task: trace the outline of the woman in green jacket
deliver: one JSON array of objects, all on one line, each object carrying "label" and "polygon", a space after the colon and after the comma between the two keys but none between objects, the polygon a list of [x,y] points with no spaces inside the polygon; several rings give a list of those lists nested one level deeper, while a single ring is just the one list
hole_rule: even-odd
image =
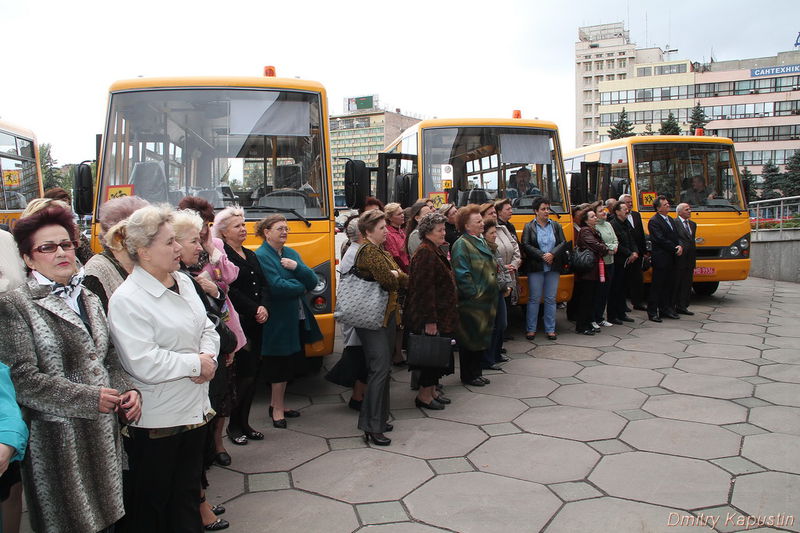
[{"label": "woman in green jacket", "polygon": [[287,428],[286,419],[301,416],[298,411],[285,409],[284,400],[287,383],[292,376],[291,362],[294,357],[302,357],[304,346],[322,339],[322,335],[313,314],[304,299],[306,292],[313,289],[318,282],[316,274],[303,263],[298,253],[285,245],[289,230],[286,218],[281,215],[271,215],[260,221],[256,227],[256,233],[264,239],[264,243],[255,252],[265,277],[269,296],[268,310],[269,316],[263,327],[261,354],[264,358],[265,374],[271,386],[270,416],[275,428]]},{"label": "woman in green jacket", "polygon": [[456,220],[458,229],[463,234],[454,244],[451,251],[451,260],[458,290],[458,298],[459,324],[457,336],[459,348],[460,372],[461,381],[466,385],[483,386],[489,383],[488,379],[481,376],[481,355],[490,345],[498,301],[497,264],[493,253],[481,236],[483,229],[483,221],[477,205],[469,205],[459,209]]}]

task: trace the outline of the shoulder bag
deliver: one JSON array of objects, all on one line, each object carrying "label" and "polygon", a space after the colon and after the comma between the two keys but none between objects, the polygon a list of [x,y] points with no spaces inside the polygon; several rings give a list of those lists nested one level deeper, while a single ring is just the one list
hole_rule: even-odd
[{"label": "shoulder bag", "polygon": [[388,292],[379,286],[378,282],[364,279],[359,276],[357,267],[358,259],[363,250],[363,246],[358,252],[353,267],[347,272],[341,275],[337,288],[337,296],[334,314],[334,318],[340,322],[358,328],[376,330],[382,328],[385,313],[388,302]]},{"label": "shoulder bag", "polygon": [[577,249],[572,252],[570,259],[570,265],[573,272],[579,274],[588,272],[594,268],[596,261],[594,253],[588,249]]}]

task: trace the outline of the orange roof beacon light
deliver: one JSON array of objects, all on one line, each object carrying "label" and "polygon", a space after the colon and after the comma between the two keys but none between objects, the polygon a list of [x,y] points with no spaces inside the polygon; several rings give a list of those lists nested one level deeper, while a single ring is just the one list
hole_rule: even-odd
[{"label": "orange roof beacon light", "polygon": [[276,77],[276,68],[273,66],[264,66],[263,73],[264,77]]},{"label": "orange roof beacon light", "polygon": [[512,113],[512,118],[515,119],[521,119],[522,117],[521,110],[513,110]]},{"label": "orange roof beacon light", "polygon": [[695,136],[704,136],[704,129],[702,128],[696,128],[695,131]]}]

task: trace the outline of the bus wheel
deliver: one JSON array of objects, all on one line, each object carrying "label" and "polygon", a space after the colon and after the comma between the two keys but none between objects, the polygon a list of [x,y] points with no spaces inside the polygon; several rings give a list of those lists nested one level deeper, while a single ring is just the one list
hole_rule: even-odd
[{"label": "bus wheel", "polygon": [[716,292],[719,286],[719,282],[697,282],[693,284],[693,289],[696,295],[701,296],[709,296]]}]

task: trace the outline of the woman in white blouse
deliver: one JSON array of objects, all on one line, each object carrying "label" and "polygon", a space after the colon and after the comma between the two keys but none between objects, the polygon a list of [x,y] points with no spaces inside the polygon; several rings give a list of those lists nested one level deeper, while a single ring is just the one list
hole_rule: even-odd
[{"label": "woman in white blouse", "polygon": [[[123,365],[142,394],[142,416],[138,422],[129,426],[124,441],[129,460],[132,490],[129,518],[133,530],[153,532],[195,532],[204,529],[198,510],[200,502],[200,478],[207,425],[214,414],[209,402],[208,385],[216,370],[219,338],[191,281],[185,274],[179,273],[181,244],[177,243],[171,223],[172,211],[168,206],[148,206],[133,213],[126,221],[111,230],[124,232],[121,241],[135,265],[132,272],[110,299],[108,316],[111,334]],[[120,242],[112,235],[107,235],[107,242]]]}]

